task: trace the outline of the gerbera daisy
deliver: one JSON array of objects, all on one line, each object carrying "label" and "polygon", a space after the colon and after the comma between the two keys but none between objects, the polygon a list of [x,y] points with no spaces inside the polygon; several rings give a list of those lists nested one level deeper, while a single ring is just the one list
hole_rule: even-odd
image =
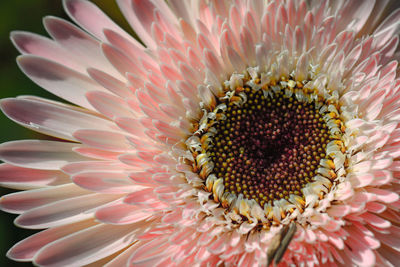
[{"label": "gerbera daisy", "polygon": [[20,214],[15,222],[18,226],[34,229],[46,229],[16,244],[7,254],[16,261],[31,261],[40,266],[79,266],[88,264],[114,266],[266,266],[271,263],[283,266],[345,265],[370,266],[395,266],[400,258],[399,170],[400,140],[400,82],[398,76],[400,9],[388,13],[387,1],[243,1],[186,1],[116,0],[141,43],[115,24],[91,2],[82,0],[65,0],[65,11],[81,28],[60,18],[46,17],[44,23],[51,39],[24,32],[12,32],[12,40],[22,54],[17,61],[23,72],[40,86],[71,103],[67,104],[30,96],[2,100],[1,107],[6,115],[23,126],[66,141],[13,140],[0,146],[0,177],[2,185],[26,191],[5,195],[0,202],[2,210]]}]

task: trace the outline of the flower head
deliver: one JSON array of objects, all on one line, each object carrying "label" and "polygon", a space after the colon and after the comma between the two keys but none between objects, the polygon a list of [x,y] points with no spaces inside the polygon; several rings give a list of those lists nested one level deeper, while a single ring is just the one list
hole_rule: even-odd
[{"label": "flower head", "polygon": [[144,45],[119,28],[92,3],[82,0],[64,0],[64,6],[68,14],[81,28],[59,18],[48,17],[43,20],[51,39],[24,32],[13,32],[12,40],[21,53],[18,63],[23,72],[38,85],[71,103],[66,104],[31,96],[2,100],[1,107],[6,115],[21,125],[65,141],[24,140],[5,143],[0,146],[0,180],[2,185],[26,191],[3,196],[0,205],[3,210],[19,214],[15,224],[25,228],[46,229],[16,244],[7,254],[10,258],[46,266],[105,264],[109,266],[188,266],[266,266],[270,264],[309,266],[320,265],[394,266],[400,257],[399,145],[400,85],[398,74],[399,9],[387,15],[386,2],[364,1],[187,1],[117,0],[124,15]]}]

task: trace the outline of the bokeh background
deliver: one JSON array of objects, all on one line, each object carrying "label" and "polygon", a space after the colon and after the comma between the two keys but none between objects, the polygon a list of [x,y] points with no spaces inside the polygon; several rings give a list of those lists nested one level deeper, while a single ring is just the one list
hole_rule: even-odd
[{"label": "bokeh background", "polygon": [[[15,59],[19,53],[13,46],[9,38],[10,31],[19,30],[33,32],[48,36],[45,31],[42,24],[42,18],[47,15],[51,15],[61,17],[69,20],[62,8],[62,0],[0,0],[0,98],[14,97],[18,95],[36,95],[48,98],[60,100],[36,85],[26,77],[18,68]],[[0,211],[0,266],[4,267],[23,266],[32,266],[32,263],[18,263],[10,260],[5,256],[8,249],[14,244],[28,236],[35,233],[35,231],[18,228],[12,223],[16,216]],[[0,112],[0,143],[12,140],[27,139],[50,139],[47,137],[33,132],[20,126],[8,119]],[[92,0],[106,13],[130,33],[132,33],[117,7],[114,0]],[[0,196],[14,192],[13,190],[0,188]]]}]

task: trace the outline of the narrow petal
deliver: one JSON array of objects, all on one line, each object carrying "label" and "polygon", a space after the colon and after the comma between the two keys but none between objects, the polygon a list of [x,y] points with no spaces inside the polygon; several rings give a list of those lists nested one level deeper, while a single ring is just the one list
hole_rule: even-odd
[{"label": "narrow petal", "polygon": [[37,84],[50,92],[66,100],[78,105],[89,109],[93,109],[84,96],[86,92],[94,90],[105,90],[87,76],[75,71],[55,62],[39,57],[31,55],[24,55],[17,58],[17,62],[23,72]]},{"label": "narrow petal", "polygon": [[133,192],[143,188],[142,186],[139,186],[133,183],[131,179],[127,175],[123,173],[113,172],[83,172],[85,173],[80,173],[73,176],[72,179],[74,183],[85,189],[101,193],[110,194],[120,194]]},{"label": "narrow petal", "polygon": [[78,196],[76,197],[58,201],[32,209],[18,216],[15,221],[15,224],[21,227],[33,229],[40,229],[54,227],[93,218],[94,209],[100,206],[115,200],[121,196],[116,195],[102,194],[88,194],[86,195]]},{"label": "narrow petal", "polygon": [[96,219],[104,223],[121,225],[122,224],[129,224],[138,222],[149,218],[152,214],[141,210],[134,206],[126,204],[121,203],[99,209],[95,214]]},{"label": "narrow petal", "polygon": [[41,266],[82,266],[103,258],[123,248],[128,246],[135,241],[135,225],[119,226],[102,224],[86,229],[82,230],[66,237],[49,244],[40,250],[34,259],[34,263]]},{"label": "narrow petal", "polygon": [[61,185],[66,183],[70,183],[69,177],[63,173],[59,171],[49,170],[42,170],[26,168],[23,168],[8,164],[4,163],[5,164],[0,164],[0,182],[1,186],[22,190],[39,188],[43,187]]},{"label": "narrow petal", "polygon": [[1,209],[9,212],[16,213],[21,213],[28,210],[56,202],[62,200],[84,195],[91,193],[92,192],[82,189],[75,185],[70,183],[71,184],[62,185],[49,188],[45,188],[14,193],[6,195],[1,198],[0,203]]},{"label": "narrow petal", "polygon": [[43,247],[50,243],[69,235],[82,230],[96,225],[96,221],[95,223],[94,220],[87,220],[76,223],[58,227],[51,228],[40,232],[29,237],[21,241],[16,244],[7,252],[7,256],[13,260],[24,261],[32,261],[37,252]]},{"label": "narrow petal", "polygon": [[142,47],[140,43],[133,38],[127,33],[123,30],[117,25],[94,4],[90,1],[78,0],[63,0],[64,9],[65,9],[70,17],[78,24],[91,33],[95,36],[103,41],[106,41],[103,31],[105,29],[109,29],[114,31],[126,38],[131,42],[139,47]]},{"label": "narrow petal", "polygon": [[4,143],[0,145],[0,159],[8,163],[27,168],[50,170],[57,170],[66,163],[90,160],[87,157],[83,157],[72,151],[72,149],[79,145],[72,143],[50,141],[30,140],[24,140],[22,141],[15,141]]},{"label": "narrow petal", "polygon": [[[110,122],[98,117],[89,114],[83,111],[80,111],[60,105],[55,105],[48,103],[44,103],[41,101],[26,99],[22,99],[18,98],[14,99],[1,99],[1,109],[9,118],[22,125],[33,130],[49,135],[68,140],[76,141],[72,133],[79,129],[85,129],[89,128],[96,129],[112,129],[113,126]],[[33,110],[36,112],[31,112]]]}]

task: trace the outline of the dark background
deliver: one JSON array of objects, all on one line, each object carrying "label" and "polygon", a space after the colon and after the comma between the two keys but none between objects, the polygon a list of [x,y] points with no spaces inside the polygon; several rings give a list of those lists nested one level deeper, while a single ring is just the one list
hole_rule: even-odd
[{"label": "dark background", "polygon": [[[62,8],[62,2],[57,0],[0,0],[0,98],[13,97],[20,95],[36,95],[48,98],[58,99],[43,89],[37,86],[22,73],[17,66],[15,59],[19,53],[13,46],[9,38],[10,31],[19,30],[34,32],[47,36],[42,24],[42,18],[47,15],[52,15],[68,19]],[[4,267],[13,266],[32,266],[32,263],[20,263],[9,260],[5,255],[8,249],[14,244],[35,232],[36,231],[22,229],[15,226],[13,222],[16,216],[0,211],[0,266]],[[0,143],[13,140],[24,139],[46,139],[47,137],[24,128],[11,121],[0,112]],[[131,32],[113,0],[92,0],[98,5],[111,17],[120,25]],[[0,196],[10,193],[15,191],[8,189],[0,188]]]}]

